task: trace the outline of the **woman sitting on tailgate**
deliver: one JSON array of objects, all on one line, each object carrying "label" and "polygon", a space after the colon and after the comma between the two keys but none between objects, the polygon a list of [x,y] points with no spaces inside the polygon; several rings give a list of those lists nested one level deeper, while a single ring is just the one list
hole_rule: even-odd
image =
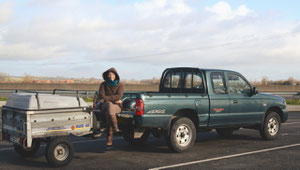
[{"label": "woman sitting on tailgate", "polygon": [[100,85],[99,90],[99,94],[101,105],[101,112],[103,112],[106,114],[107,134],[107,141],[106,145],[110,146],[112,143],[113,131],[115,132],[119,132],[117,121],[116,114],[121,112],[122,106],[122,101],[121,101],[123,94],[123,84],[119,82],[120,80],[119,76],[115,68],[110,68],[102,74],[103,78],[105,81]]}]

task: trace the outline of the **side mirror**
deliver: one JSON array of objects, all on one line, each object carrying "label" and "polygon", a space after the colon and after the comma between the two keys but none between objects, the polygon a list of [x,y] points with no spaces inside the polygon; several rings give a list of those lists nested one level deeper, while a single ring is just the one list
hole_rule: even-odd
[{"label": "side mirror", "polygon": [[252,87],[252,93],[250,94],[254,95],[258,93],[258,91],[257,87]]}]

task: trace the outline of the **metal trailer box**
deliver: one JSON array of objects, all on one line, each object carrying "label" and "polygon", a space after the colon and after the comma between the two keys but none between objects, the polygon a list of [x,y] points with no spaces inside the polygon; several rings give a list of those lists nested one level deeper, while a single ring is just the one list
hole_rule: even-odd
[{"label": "metal trailer box", "polygon": [[58,136],[66,136],[72,134],[72,135],[81,136],[93,133],[92,130],[93,114],[91,109],[84,100],[78,97],[64,96],[53,94],[23,93],[16,93],[9,96],[5,105],[2,109],[2,126],[3,139],[23,146],[27,148],[31,147],[33,139],[38,138],[44,138]]}]

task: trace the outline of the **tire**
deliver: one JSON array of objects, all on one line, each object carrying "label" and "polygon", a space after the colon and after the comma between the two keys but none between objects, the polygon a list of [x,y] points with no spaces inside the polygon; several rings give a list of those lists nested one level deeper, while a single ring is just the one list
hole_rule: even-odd
[{"label": "tire", "polygon": [[269,112],[266,117],[261,127],[260,132],[261,137],[266,140],[272,140],[277,138],[280,130],[281,124],[281,120],[278,114],[277,113],[272,111],[273,112]]},{"label": "tire", "polygon": [[193,146],[195,142],[196,138],[196,130],[194,124],[190,119],[186,118],[175,118],[177,119],[173,120],[173,123],[170,128],[170,132],[166,140],[167,140],[167,144],[170,150],[177,152],[184,152],[190,150]]},{"label": "tire", "polygon": [[94,112],[93,115],[93,133],[97,133],[95,132],[100,131],[101,124],[100,123],[100,118],[97,118],[96,112]]},{"label": "tire", "polygon": [[141,145],[145,143],[148,138],[150,134],[150,131],[149,130],[145,130],[145,131],[141,137],[142,138],[134,138],[134,134],[133,130],[123,135],[124,140],[128,142],[129,144],[136,145]]},{"label": "tire", "polygon": [[234,130],[233,128],[217,128],[216,131],[220,136],[226,138],[230,138],[231,137]]},{"label": "tire", "polygon": [[55,138],[49,142],[46,148],[46,152],[45,155],[48,162],[50,164],[55,167],[59,167],[64,166],[68,164],[72,161],[74,152],[73,149],[72,143],[66,138]]},{"label": "tire", "polygon": [[14,144],[14,148],[15,150],[21,157],[26,158],[33,157],[38,151],[40,147],[40,140],[38,139],[33,139],[32,144],[33,145],[29,148],[24,148],[24,147],[20,145]]}]

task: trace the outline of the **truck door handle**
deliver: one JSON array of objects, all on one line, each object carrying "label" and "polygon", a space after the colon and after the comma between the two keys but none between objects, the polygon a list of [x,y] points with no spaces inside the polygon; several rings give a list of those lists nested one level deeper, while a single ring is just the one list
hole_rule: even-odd
[{"label": "truck door handle", "polygon": [[232,102],[233,104],[237,104],[238,102],[238,100],[233,100]]}]

